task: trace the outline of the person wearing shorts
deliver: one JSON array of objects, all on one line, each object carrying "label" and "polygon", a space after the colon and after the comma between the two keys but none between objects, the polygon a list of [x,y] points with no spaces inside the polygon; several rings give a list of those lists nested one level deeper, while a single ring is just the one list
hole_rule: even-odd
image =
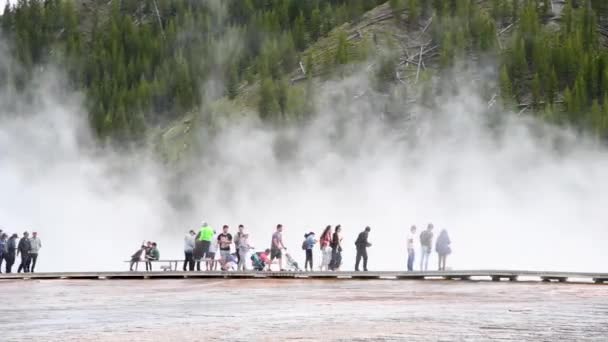
[{"label": "person wearing shorts", "polygon": [[285,249],[282,239],[282,225],[278,224],[275,232],[272,237],[270,256],[270,265],[275,260],[273,259],[278,259],[279,263],[279,269],[283,272],[282,259],[282,250]]},{"label": "person wearing shorts", "polygon": [[220,263],[224,266],[227,261],[231,259],[231,245],[233,241],[233,237],[229,232],[229,226],[224,224],[222,233],[218,235],[217,239],[219,247],[220,255]]}]

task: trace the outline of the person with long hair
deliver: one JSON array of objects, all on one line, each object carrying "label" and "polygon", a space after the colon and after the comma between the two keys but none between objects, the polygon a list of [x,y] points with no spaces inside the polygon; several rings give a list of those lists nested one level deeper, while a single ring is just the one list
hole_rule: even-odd
[{"label": "person with long hair", "polygon": [[319,240],[322,257],[322,260],[320,266],[320,271],[329,271],[329,265],[331,261],[332,254],[332,250],[330,246],[332,238],[332,226],[328,225],[324,230],[320,237],[320,240]]},{"label": "person with long hair", "polygon": [[329,269],[333,271],[339,271],[340,265],[341,267],[342,258],[341,254],[342,250],[342,246],[341,244],[342,240],[341,231],[341,225],[337,225],[333,234],[331,244],[332,252],[332,256],[330,264]]},{"label": "person with long hair", "polygon": [[447,257],[451,252],[451,248],[450,246],[451,242],[447,232],[444,228],[440,233],[437,239],[435,248],[439,258],[438,265],[438,271],[445,271],[446,265],[446,261]]}]

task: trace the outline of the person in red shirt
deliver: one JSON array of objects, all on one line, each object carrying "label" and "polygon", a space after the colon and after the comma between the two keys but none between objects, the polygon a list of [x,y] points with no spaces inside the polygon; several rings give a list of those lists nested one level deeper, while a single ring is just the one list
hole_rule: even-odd
[{"label": "person in red shirt", "polygon": [[332,228],[329,224],[322,233],[319,241],[322,254],[322,261],[320,267],[320,271],[329,271],[329,264],[331,260],[331,256],[332,252],[330,245],[332,237]]}]

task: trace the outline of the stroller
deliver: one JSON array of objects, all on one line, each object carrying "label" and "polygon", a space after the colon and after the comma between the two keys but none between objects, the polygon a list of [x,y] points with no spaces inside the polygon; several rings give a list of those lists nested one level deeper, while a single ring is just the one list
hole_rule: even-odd
[{"label": "stroller", "polygon": [[265,264],[260,257],[258,253],[253,253],[250,258],[252,262],[253,270],[258,271],[263,271],[266,265]]},{"label": "stroller", "polygon": [[293,259],[289,253],[285,253],[286,263],[287,269],[290,271],[301,271],[301,269],[299,267],[297,262]]}]

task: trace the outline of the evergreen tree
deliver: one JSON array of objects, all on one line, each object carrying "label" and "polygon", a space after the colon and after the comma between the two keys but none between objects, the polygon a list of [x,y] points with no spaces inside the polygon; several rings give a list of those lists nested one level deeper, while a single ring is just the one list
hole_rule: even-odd
[{"label": "evergreen tree", "polygon": [[508,105],[512,102],[513,96],[512,89],[512,85],[507,68],[503,64],[500,74],[500,81],[499,79],[500,87],[500,92],[501,98],[504,104]]},{"label": "evergreen tree", "polygon": [[345,31],[341,31],[338,36],[338,43],[336,51],[335,59],[336,63],[340,65],[344,65],[348,63],[349,59],[348,47],[348,43]]}]

